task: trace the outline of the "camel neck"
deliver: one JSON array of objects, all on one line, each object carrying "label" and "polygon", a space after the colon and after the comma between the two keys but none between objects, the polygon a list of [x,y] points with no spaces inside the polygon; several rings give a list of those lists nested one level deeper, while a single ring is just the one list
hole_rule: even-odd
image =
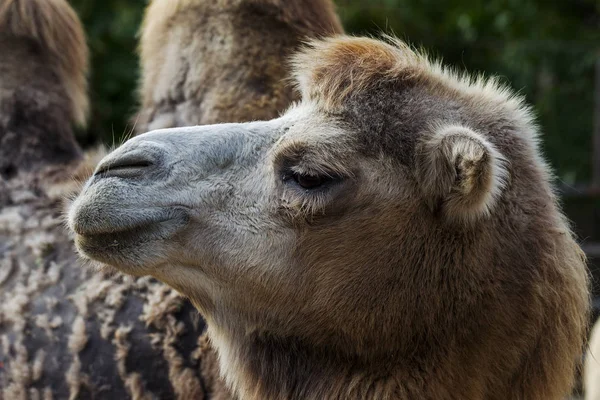
[{"label": "camel neck", "polygon": [[414,385],[403,385],[406,381],[402,375],[402,368],[393,361],[367,363],[357,357],[342,356],[329,350],[327,346],[319,347],[309,346],[297,338],[278,338],[254,335],[243,338],[232,338],[213,332],[211,339],[220,356],[221,371],[230,386],[242,399],[320,399],[411,398],[428,398],[419,392],[421,386],[417,383],[425,381],[422,377],[415,379],[414,370],[410,380]]}]

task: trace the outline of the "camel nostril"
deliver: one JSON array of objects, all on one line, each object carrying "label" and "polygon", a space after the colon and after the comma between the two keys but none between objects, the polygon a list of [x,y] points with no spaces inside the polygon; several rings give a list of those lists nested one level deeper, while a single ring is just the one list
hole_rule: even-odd
[{"label": "camel nostril", "polygon": [[149,168],[155,165],[155,161],[150,159],[147,154],[141,154],[127,154],[121,157],[113,159],[110,158],[100,163],[94,175],[96,177],[134,177],[142,174]]}]

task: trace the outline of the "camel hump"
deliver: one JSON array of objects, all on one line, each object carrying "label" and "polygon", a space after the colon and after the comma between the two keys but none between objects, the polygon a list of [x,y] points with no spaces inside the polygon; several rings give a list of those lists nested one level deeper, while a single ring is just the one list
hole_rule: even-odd
[{"label": "camel hump", "polygon": [[85,34],[81,23],[76,13],[66,0],[0,0],[0,31],[3,35],[31,39],[48,55],[49,61],[55,68],[57,74],[64,84],[71,104],[72,120],[79,125],[85,125],[88,109],[87,85],[88,59],[88,51]]}]

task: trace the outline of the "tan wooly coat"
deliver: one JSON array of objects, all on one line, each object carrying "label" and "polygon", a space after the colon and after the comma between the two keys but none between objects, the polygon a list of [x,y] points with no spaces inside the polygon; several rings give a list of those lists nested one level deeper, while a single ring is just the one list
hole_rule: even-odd
[{"label": "tan wooly coat", "polygon": [[167,1],[155,0],[148,7],[142,29],[140,50],[142,74],[140,90],[141,110],[135,122],[137,132],[142,133],[154,129],[225,122],[241,122],[274,118],[298,98],[290,79],[289,57],[303,40],[343,32],[331,0],[218,0],[214,1],[184,0]]},{"label": "tan wooly coat", "polygon": [[134,137],[101,161],[96,174],[72,205],[68,219],[80,254],[133,275],[152,275],[186,295],[207,319],[209,337],[219,356],[220,369],[229,386],[243,399],[561,399],[569,393],[582,354],[588,318],[589,299],[585,256],[575,241],[552,190],[550,172],[538,149],[538,133],[530,109],[516,95],[493,80],[475,79],[449,71],[396,39],[378,40],[342,36],[313,42],[294,57],[293,65],[302,100],[275,120],[158,130]]},{"label": "tan wooly coat", "polygon": [[[194,308],[173,290],[153,279],[136,279],[83,267],[73,248],[72,238],[65,232],[61,215],[63,199],[77,193],[105,153],[102,149],[82,154],[73,137],[72,124],[84,124],[87,111],[87,49],[81,23],[65,0],[0,0],[0,72],[0,167],[0,399],[86,399],[90,398],[147,399],[226,399],[231,397],[218,377],[215,355],[202,334],[206,325]],[[290,100],[283,100],[283,92],[261,93],[266,102],[255,117],[246,110],[238,117],[233,109],[226,116],[236,121],[264,117],[267,107],[278,105],[271,112],[275,115],[289,106]],[[243,84],[244,71],[254,68],[255,58],[243,60],[238,53],[228,55],[238,60],[223,66],[240,73],[238,84]],[[172,2],[155,0],[150,7],[164,7]],[[216,37],[197,34],[196,41],[210,41]],[[231,28],[221,40],[231,41],[230,35],[240,36]],[[263,77],[279,81],[269,69]],[[321,31],[310,34],[310,21],[306,21],[308,36],[317,36]],[[225,8],[218,18],[223,18],[232,10]],[[189,8],[205,1],[188,1]],[[165,32],[179,29],[180,25],[171,25]],[[250,97],[253,88],[249,87],[243,91]],[[261,36],[255,33],[252,39],[262,42]],[[172,40],[163,45],[178,48]],[[177,11],[186,14],[186,9],[178,5]],[[205,87],[208,91],[215,82],[207,82]],[[187,59],[188,66],[198,60]],[[293,50],[282,48],[287,55]]]}]

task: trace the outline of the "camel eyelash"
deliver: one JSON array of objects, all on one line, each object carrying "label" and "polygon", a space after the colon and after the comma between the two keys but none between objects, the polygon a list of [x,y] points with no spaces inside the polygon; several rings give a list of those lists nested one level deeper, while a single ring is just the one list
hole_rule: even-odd
[{"label": "camel eyelash", "polygon": [[314,171],[316,170],[307,171],[306,169],[296,166],[294,167],[284,169],[281,178],[284,183],[289,186],[295,186],[299,189],[308,193],[317,192],[321,192],[342,181],[344,178],[333,173],[325,172],[325,170]]},{"label": "camel eyelash", "polygon": [[315,191],[308,193],[297,190],[293,190],[289,191],[286,191],[282,197],[281,211],[283,211],[294,219],[304,219],[319,215],[324,215],[327,206],[330,202],[332,196],[326,191]]}]

